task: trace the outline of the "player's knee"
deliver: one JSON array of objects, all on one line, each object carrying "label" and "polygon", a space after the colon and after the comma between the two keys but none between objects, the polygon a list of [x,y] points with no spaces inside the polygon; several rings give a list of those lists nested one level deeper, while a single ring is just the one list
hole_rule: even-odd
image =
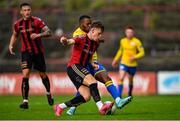
[{"label": "player's knee", "polygon": [[85,82],[89,85],[91,85],[93,83],[97,83],[96,79],[91,75],[87,75],[84,79]]},{"label": "player's knee", "polygon": [[125,80],[120,78],[118,81],[119,84],[123,84],[123,80]]},{"label": "player's knee", "polygon": [[29,78],[29,75],[31,74],[27,73],[23,73],[23,78]]},{"label": "player's knee", "polygon": [[133,84],[133,80],[129,80],[129,84],[133,85],[131,84]]},{"label": "player's knee", "polygon": [[42,78],[46,78],[47,76],[45,72],[39,72],[40,77]]},{"label": "player's knee", "polygon": [[119,80],[122,81],[124,80],[124,76],[120,76]]},{"label": "player's knee", "polygon": [[112,81],[110,77],[108,76],[104,77],[103,76],[102,81],[105,83],[111,81]]},{"label": "player's knee", "polygon": [[83,95],[83,97],[86,101],[86,102],[90,101],[91,97],[91,95],[89,94],[85,94],[87,95]]},{"label": "player's knee", "polygon": [[29,76],[27,75],[23,75],[23,78],[29,78]]}]

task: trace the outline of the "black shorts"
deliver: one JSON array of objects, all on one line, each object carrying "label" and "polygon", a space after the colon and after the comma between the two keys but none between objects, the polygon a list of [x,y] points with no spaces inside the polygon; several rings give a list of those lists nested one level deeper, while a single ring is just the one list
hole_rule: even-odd
[{"label": "black shorts", "polygon": [[69,77],[75,86],[78,91],[79,87],[83,84],[83,81],[86,75],[90,74],[88,70],[79,64],[75,64],[67,68],[67,73]]},{"label": "black shorts", "polygon": [[32,69],[32,65],[33,67],[33,68],[41,72],[45,72],[46,70],[46,66],[44,56],[42,53],[36,54],[26,52],[22,52],[22,56],[21,65],[22,70],[25,69]]}]

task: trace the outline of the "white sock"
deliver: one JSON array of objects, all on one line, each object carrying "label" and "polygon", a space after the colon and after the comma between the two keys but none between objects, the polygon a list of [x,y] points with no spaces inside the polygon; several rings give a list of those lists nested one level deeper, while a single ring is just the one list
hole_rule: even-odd
[{"label": "white sock", "polygon": [[74,110],[76,107],[71,107],[70,109]]},{"label": "white sock", "polygon": [[23,99],[23,102],[28,102],[28,100],[27,99]]},{"label": "white sock", "polygon": [[60,103],[62,104],[57,105],[63,109],[67,108],[67,105],[64,103]]},{"label": "white sock", "polygon": [[121,100],[120,96],[119,98],[118,96],[115,100],[116,104]]},{"label": "white sock", "polygon": [[96,101],[96,104],[99,110],[101,109],[103,105],[102,101],[98,101],[97,103]]},{"label": "white sock", "polygon": [[51,93],[50,92],[46,92],[46,95],[50,95]]}]

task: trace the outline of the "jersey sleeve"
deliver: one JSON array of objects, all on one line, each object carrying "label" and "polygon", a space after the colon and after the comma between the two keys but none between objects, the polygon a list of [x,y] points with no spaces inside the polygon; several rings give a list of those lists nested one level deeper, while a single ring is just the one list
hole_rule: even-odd
[{"label": "jersey sleeve", "polygon": [[75,37],[79,35],[77,31],[74,31],[73,33],[73,37]]},{"label": "jersey sleeve", "polygon": [[13,28],[17,34],[18,32],[19,34],[19,30],[17,24],[15,23]]},{"label": "jersey sleeve", "polygon": [[46,26],[44,22],[39,18],[37,18],[37,22],[40,29],[41,29],[45,26]]},{"label": "jersey sleeve", "polygon": [[121,45],[122,41],[121,39],[120,41],[119,48],[113,60],[115,61],[119,61],[119,60],[122,55],[122,50],[123,52],[122,47],[122,43]]},{"label": "jersey sleeve", "polygon": [[73,33],[73,37],[83,35],[88,34],[86,33],[79,28],[77,28]]},{"label": "jersey sleeve", "polygon": [[138,52],[135,56],[136,59],[142,58],[145,54],[144,48],[140,40],[138,40],[137,43],[137,48]]},{"label": "jersey sleeve", "polygon": [[82,39],[86,36],[76,36],[72,38],[75,40],[75,43],[79,43],[84,40]]}]

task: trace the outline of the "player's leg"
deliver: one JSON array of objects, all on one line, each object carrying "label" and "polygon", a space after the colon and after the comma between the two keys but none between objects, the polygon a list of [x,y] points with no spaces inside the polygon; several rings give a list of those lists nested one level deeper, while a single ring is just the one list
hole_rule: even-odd
[{"label": "player's leg", "polygon": [[120,64],[119,71],[119,75],[118,84],[118,88],[117,86],[118,90],[119,96],[122,97],[123,89],[123,82],[127,72],[125,71],[127,71],[127,67],[124,65]]},{"label": "player's leg", "polygon": [[129,67],[128,73],[127,76],[129,81],[128,88],[128,96],[132,96],[133,86],[133,79],[136,72],[136,67]]},{"label": "player's leg", "polygon": [[[119,71],[119,76],[118,85],[117,89],[118,87],[118,91],[120,98],[122,98],[123,86],[123,81],[127,73],[127,71],[126,73],[127,69],[122,67],[121,68]],[[114,114],[118,106],[120,109],[122,108],[126,105],[131,101],[131,97],[127,97],[125,98],[119,101],[121,102],[117,105],[113,105],[112,109],[111,110],[111,114]]]},{"label": "player's leg", "polygon": [[96,79],[101,82],[104,83],[108,91],[111,95],[117,104],[120,100],[120,97],[119,96],[116,88],[112,81],[112,80],[108,75],[106,71],[102,71],[98,73],[95,75],[95,77]]},{"label": "player's leg", "polygon": [[[127,75],[127,76],[129,80],[129,84],[128,97],[127,97],[122,100],[121,101],[121,107],[119,108],[122,108],[130,102],[131,102],[132,98],[131,94],[132,96],[133,82],[133,77],[136,71],[136,68],[129,67],[124,65],[121,65],[120,68],[120,72],[119,70],[120,75],[120,79],[119,83],[120,82],[118,86],[118,88],[120,96],[122,96],[123,85],[123,81],[126,75]],[[111,111],[111,115],[112,114],[115,112],[116,108],[116,107],[114,104]]]},{"label": "player's leg", "polygon": [[90,74],[89,74],[87,75],[86,75],[84,79],[83,84],[89,87],[90,93],[93,98],[95,102],[97,107],[98,107],[99,112],[101,115],[105,115],[109,110],[111,110],[113,104],[104,104],[102,103],[98,88],[97,87],[97,82],[95,78]]},{"label": "player's leg", "polygon": [[[123,81],[126,75],[127,75],[128,78],[130,82],[129,85],[129,89],[128,93],[129,93],[128,97],[123,99],[121,103],[121,108],[125,106],[127,104],[132,100],[132,96],[130,95],[132,95],[133,83],[133,75],[134,75],[136,71],[136,67],[129,67],[121,64],[120,67],[120,73],[119,71],[120,75],[120,84],[118,86],[120,96],[122,96],[123,85]],[[111,111],[111,113],[114,113],[116,109],[116,108],[114,105]]]},{"label": "player's leg", "polygon": [[50,82],[48,77],[46,73],[44,72],[39,72],[40,78],[41,76],[42,82],[43,84],[46,89],[46,93],[48,102],[49,105],[53,105],[54,104],[54,100],[51,93],[50,88]]},{"label": "player's leg", "polygon": [[80,84],[76,83],[73,83],[77,85],[75,86],[78,87],[79,84],[79,86],[78,92],[80,92],[80,95],[76,96],[70,100],[60,104],[55,105],[54,110],[55,108],[55,114],[56,116],[60,116],[63,110],[69,107],[75,107],[81,104],[89,101],[91,97],[90,92],[88,87],[83,85],[80,86]]},{"label": "player's leg", "polygon": [[[69,110],[68,109],[66,113],[71,116],[72,115],[75,113],[77,106],[72,106],[74,107],[70,107]],[[75,97],[79,96],[80,94],[78,91],[75,95]]]},{"label": "player's leg", "polygon": [[[71,107],[70,107],[69,111],[68,109],[66,113],[71,116],[72,115],[75,113],[77,106],[76,107],[75,106]],[[93,75],[94,75],[94,70],[91,64],[92,63],[89,63],[86,68],[89,72],[90,73]],[[74,95],[77,96],[81,93],[78,92]]]},{"label": "player's leg", "polygon": [[78,93],[79,91],[80,95],[78,95],[71,100],[66,102],[66,105],[69,107],[73,106],[77,106],[81,104],[89,101],[91,97],[89,89],[87,86],[81,85],[78,90]]},{"label": "player's leg", "polygon": [[107,72],[104,66],[103,65],[98,63],[99,62],[94,62],[94,64],[98,65],[98,69],[94,69],[94,68],[90,62],[87,67],[88,70],[95,78],[96,79],[101,82],[105,84],[107,89],[114,99],[116,99],[118,96],[116,88],[113,83],[110,77],[109,77]]},{"label": "player's leg", "polygon": [[67,103],[61,103],[63,104],[55,107],[56,111],[55,109],[56,116],[60,116],[60,115],[62,111],[62,109],[64,109],[68,107],[68,106],[75,107],[82,103],[83,103],[89,100],[91,95],[90,94],[89,88],[87,86],[83,85],[83,81],[86,75],[90,74],[89,73],[86,69],[83,68],[78,66],[77,68],[76,65],[74,65],[72,66],[67,68],[67,71],[68,75],[75,86],[79,93],[82,93],[77,95],[73,98],[73,99],[66,102]]},{"label": "player's leg", "polygon": [[97,63],[99,68],[96,70],[94,68],[94,73],[93,71],[94,75],[95,79],[96,79],[101,82],[104,83],[108,91],[115,100],[118,98],[119,100],[119,94],[118,96],[117,90],[114,84],[113,83],[111,78],[109,77],[107,72],[104,66],[103,65],[96,62],[96,65]]},{"label": "player's leg", "polygon": [[[73,66],[69,69],[71,69],[68,74],[71,78],[71,79],[73,82],[75,84],[74,82],[77,82],[82,83],[82,84],[87,86],[88,88],[89,86],[90,93],[94,100],[95,101],[100,113],[103,114],[107,113],[105,112],[107,111],[113,106],[111,105],[103,105],[103,104],[100,97],[99,92],[97,88],[97,82],[93,76],[87,71],[88,70],[84,68],[80,65],[76,64],[77,65],[71,65]],[[76,75],[76,77],[72,77],[75,75]],[[72,72],[74,73],[69,73]]]},{"label": "player's leg", "polygon": [[21,62],[22,61],[21,65],[23,77],[22,80],[21,90],[23,99],[23,103],[21,105],[20,103],[20,108],[27,109],[28,109],[28,103],[29,87],[29,82],[30,70],[32,66],[32,64],[31,57],[29,53],[24,52],[23,54],[22,52],[22,58]]},{"label": "player's leg", "polygon": [[127,76],[129,81],[128,88],[128,96],[132,96],[133,84],[133,76],[129,74]]},{"label": "player's leg", "polygon": [[114,111],[112,110],[111,109],[112,113],[111,111],[110,114],[114,113],[115,109],[116,111],[116,107],[120,108],[120,109],[124,107],[125,105],[129,103],[130,100],[129,97],[123,99],[119,97],[117,90],[112,81],[110,77],[109,77],[107,72],[105,71],[100,71],[100,72],[95,74],[96,79],[102,82],[103,83],[105,83],[107,89],[110,93],[114,99],[115,101],[115,105],[113,105],[114,107]]},{"label": "player's leg", "polygon": [[27,109],[28,109],[28,102],[29,88],[29,78],[30,70],[28,69],[24,69],[22,70],[23,76],[21,88],[22,95],[23,99],[23,103],[21,105],[20,103],[20,108]]},{"label": "player's leg", "polygon": [[50,81],[46,73],[46,66],[44,56],[43,54],[36,54],[38,55],[34,55],[34,68],[39,71],[39,74],[42,80],[42,82],[46,90],[46,92],[48,103],[49,105],[53,105],[54,104],[54,100],[50,91]]},{"label": "player's leg", "polygon": [[[84,79],[83,84],[88,86],[90,90],[91,95],[92,93],[93,98],[96,103],[97,106],[99,110],[102,108],[103,104],[100,98],[99,91],[97,89],[97,83],[95,79],[94,79],[92,75],[88,74],[89,75],[86,75]],[[68,116],[69,115],[73,115],[75,112],[76,106],[72,107],[67,111]],[[93,81],[90,81],[91,80]]]},{"label": "player's leg", "polygon": [[128,105],[129,100],[128,98],[122,99],[119,97],[117,90],[113,83],[111,78],[109,77],[107,72],[105,68],[102,64],[100,64],[97,62],[94,63],[97,64],[99,68],[98,69],[94,69],[93,67],[93,73],[96,79],[101,82],[105,84],[107,89],[110,93],[114,99],[115,101],[115,106],[119,107],[117,108],[121,108],[124,107],[127,103]]}]

